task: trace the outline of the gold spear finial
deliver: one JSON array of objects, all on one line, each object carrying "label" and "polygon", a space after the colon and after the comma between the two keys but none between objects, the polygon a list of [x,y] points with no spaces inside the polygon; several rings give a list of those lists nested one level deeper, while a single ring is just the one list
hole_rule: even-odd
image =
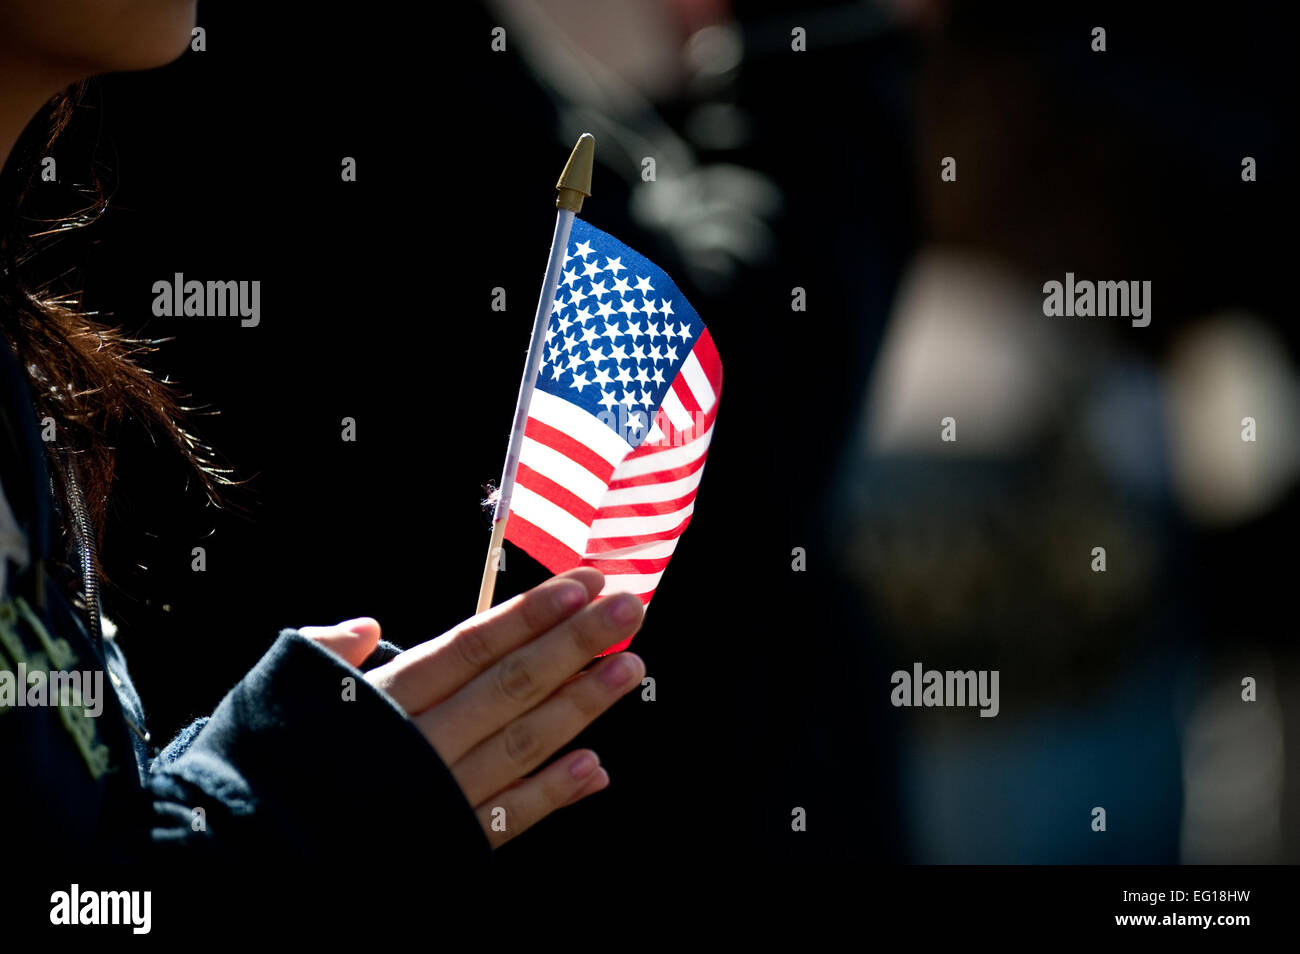
[{"label": "gold spear finial", "polygon": [[581,211],[583,200],[591,195],[591,182],[594,158],[594,137],[589,133],[584,133],[578,139],[556,185],[558,192],[556,203],[557,209],[568,209],[576,214]]}]

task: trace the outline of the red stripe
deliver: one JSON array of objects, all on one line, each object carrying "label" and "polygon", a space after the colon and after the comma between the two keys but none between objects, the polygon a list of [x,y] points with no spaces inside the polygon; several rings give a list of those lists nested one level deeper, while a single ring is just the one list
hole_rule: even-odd
[{"label": "red stripe", "polygon": [[504,538],[523,549],[552,573],[557,574],[582,564],[581,556],[535,525],[514,513],[509,513]]},{"label": "red stripe", "polygon": [[699,470],[704,464],[707,457],[707,452],[692,462],[673,468],[636,476],[611,480],[607,486],[612,490],[663,483],[687,477]]},{"label": "red stripe", "polygon": [[518,466],[516,481],[518,485],[525,487],[560,507],[586,525],[590,526],[597,512],[596,508],[574,494],[562,485],[530,468],[521,462]]},{"label": "red stripe", "polygon": [[587,558],[583,559],[583,565],[594,567],[606,575],[633,574],[650,574],[657,573],[665,569],[669,562],[671,557],[664,557],[657,559],[629,560],[604,560],[596,558]]},{"label": "red stripe", "polygon": [[683,376],[679,374],[674,380],[671,387],[686,411],[691,417],[693,423],[703,416],[703,411],[690,387]]},{"label": "red stripe", "polygon": [[692,424],[687,430],[673,430],[673,434],[681,434],[676,443],[665,441],[653,443],[643,443],[632,450],[623,460],[636,460],[640,458],[646,458],[661,451],[668,451],[675,447],[688,447],[708,432],[718,415],[718,407],[715,403],[706,415],[692,416]]},{"label": "red stripe", "polygon": [[587,553],[597,553],[622,549],[642,544],[651,541],[673,539],[679,536],[690,522],[691,516],[689,513],[677,526],[669,530],[637,534],[636,536],[590,538],[587,543]]},{"label": "red stripe", "polygon": [[709,331],[704,329],[693,350],[713,390],[716,399],[720,397],[723,377],[721,360]]},{"label": "red stripe", "polygon": [[591,450],[585,445],[561,431],[529,416],[525,428],[525,436],[555,450],[586,469],[604,482],[608,482],[614,471],[614,466]]},{"label": "red stripe", "polygon": [[[697,489],[675,499],[666,501],[608,506],[599,508],[595,513],[597,518],[642,517],[656,516],[673,512],[682,509],[691,503],[696,497]],[[590,524],[591,520],[585,521]]]}]

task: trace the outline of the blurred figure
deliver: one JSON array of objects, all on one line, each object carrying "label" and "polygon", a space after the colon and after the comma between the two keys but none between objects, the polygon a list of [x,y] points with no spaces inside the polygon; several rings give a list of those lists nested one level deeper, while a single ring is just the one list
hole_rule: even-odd
[{"label": "blurred figure", "polygon": [[[842,551],[901,669],[918,659],[937,669],[999,668],[1004,700],[997,720],[979,720],[960,710],[910,712],[902,778],[911,858],[927,862],[1270,862],[1298,856],[1282,844],[1283,791],[1285,748],[1280,700],[1300,687],[1271,665],[1269,609],[1230,624],[1216,611],[1242,576],[1218,576],[1195,556],[1210,546],[1252,580],[1238,597],[1254,603],[1271,560],[1223,535],[1253,522],[1279,541],[1294,507],[1300,408],[1295,364],[1277,322],[1280,288],[1267,258],[1241,249],[1237,236],[1266,233],[1275,217],[1239,162],[1275,144],[1277,103],[1254,97],[1278,62],[1258,53],[1255,33],[1219,36],[1222,77],[1189,58],[1177,27],[1103,15],[1113,47],[1093,52],[1084,20],[993,5],[956,4],[932,37],[920,81],[918,183],[926,204],[926,247],[909,266],[866,397],[860,442],[842,478],[860,516]],[[1148,328],[1115,318],[1046,316],[1043,285],[1068,273],[1091,279],[1152,281],[1154,318]],[[1246,435],[1247,419],[1267,422],[1269,437]],[[1108,813],[1105,836],[1090,825],[1097,806]],[[1242,698],[1247,676],[1259,684],[1258,702]],[[943,157],[955,159],[955,180],[940,178]],[[944,419],[954,421],[955,441],[940,437]]]}]

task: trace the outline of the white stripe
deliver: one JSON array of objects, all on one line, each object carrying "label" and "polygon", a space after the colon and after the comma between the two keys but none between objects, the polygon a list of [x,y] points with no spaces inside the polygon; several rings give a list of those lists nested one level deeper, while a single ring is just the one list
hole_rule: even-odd
[{"label": "white stripe", "polygon": [[691,416],[675,393],[671,388],[665,394],[661,406],[675,428],[679,431],[685,431],[694,424]]},{"label": "white stripe", "polygon": [[597,553],[589,553],[583,555],[593,560],[613,560],[658,559],[672,556],[679,538],[675,537],[668,540],[657,540],[620,549]]},{"label": "white stripe", "polygon": [[693,512],[694,500],[685,507],[667,514],[644,517],[597,519],[593,521],[590,532],[591,539],[610,537],[628,537],[674,529]]},{"label": "white stripe", "polygon": [[700,363],[692,350],[684,362],[680,373],[689,387],[701,409],[706,413],[716,404],[716,396]]},{"label": "white stripe", "polygon": [[562,432],[590,449],[612,465],[617,465],[631,449],[630,445],[603,422],[576,405],[539,389],[534,392],[529,411],[529,416]]},{"label": "white stripe", "polygon": [[520,462],[553,481],[594,507],[599,506],[608,489],[605,483],[585,468],[558,451],[530,438],[525,438],[522,447]]},{"label": "white stripe", "polygon": [[702,466],[689,476],[672,481],[638,486],[608,491],[600,502],[599,507],[608,507],[632,504],[653,503],[672,500],[685,495],[696,489],[701,479],[704,469]]},{"label": "white stripe", "polygon": [[645,456],[626,460],[619,466],[611,477],[611,481],[654,473],[659,471],[672,469],[692,463],[706,454],[713,430],[713,425],[702,436],[686,444],[668,448]]},{"label": "white stripe", "polygon": [[653,591],[657,586],[663,574],[663,570],[653,574],[624,574],[606,575],[605,584],[599,595],[609,595],[615,593],[633,593],[638,595]]},{"label": "white stripe", "polygon": [[511,505],[510,511],[533,524],[579,554],[585,550],[589,534],[588,527],[565,510],[525,487],[517,485]]}]

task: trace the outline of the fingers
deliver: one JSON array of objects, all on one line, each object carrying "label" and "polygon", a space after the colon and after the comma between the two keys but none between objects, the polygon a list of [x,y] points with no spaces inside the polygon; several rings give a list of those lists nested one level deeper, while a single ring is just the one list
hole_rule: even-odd
[{"label": "fingers", "polygon": [[372,618],[364,617],[339,623],[328,627],[315,626],[299,627],[298,633],[332,651],[350,665],[357,667],[373,652],[381,637],[380,624]]},{"label": "fingers", "polygon": [[420,713],[451,695],[511,651],[551,629],[595,598],[604,584],[603,574],[592,568],[575,568],[469,620],[444,635],[415,647],[366,675],[369,680],[393,698],[408,714]]},{"label": "fingers", "polygon": [[477,744],[490,737],[547,698],[595,656],[638,630],[645,611],[639,597],[631,594],[615,594],[592,603],[543,635],[506,656],[440,705],[415,717],[415,721],[447,764],[453,764]]},{"label": "fingers", "polygon": [[608,786],[610,781],[607,771],[599,766],[599,758],[590,750],[584,749],[566,755],[536,774],[500,792],[476,807],[476,814],[493,848],[498,847],[534,825],[559,808],[569,805]]},{"label": "fingers", "polygon": [[540,705],[521,716],[450,765],[452,773],[471,804],[476,804],[532,770],[573,738],[628,691],[639,683],[645,672],[644,662],[633,653],[621,653],[602,660],[590,671],[571,681]]}]

